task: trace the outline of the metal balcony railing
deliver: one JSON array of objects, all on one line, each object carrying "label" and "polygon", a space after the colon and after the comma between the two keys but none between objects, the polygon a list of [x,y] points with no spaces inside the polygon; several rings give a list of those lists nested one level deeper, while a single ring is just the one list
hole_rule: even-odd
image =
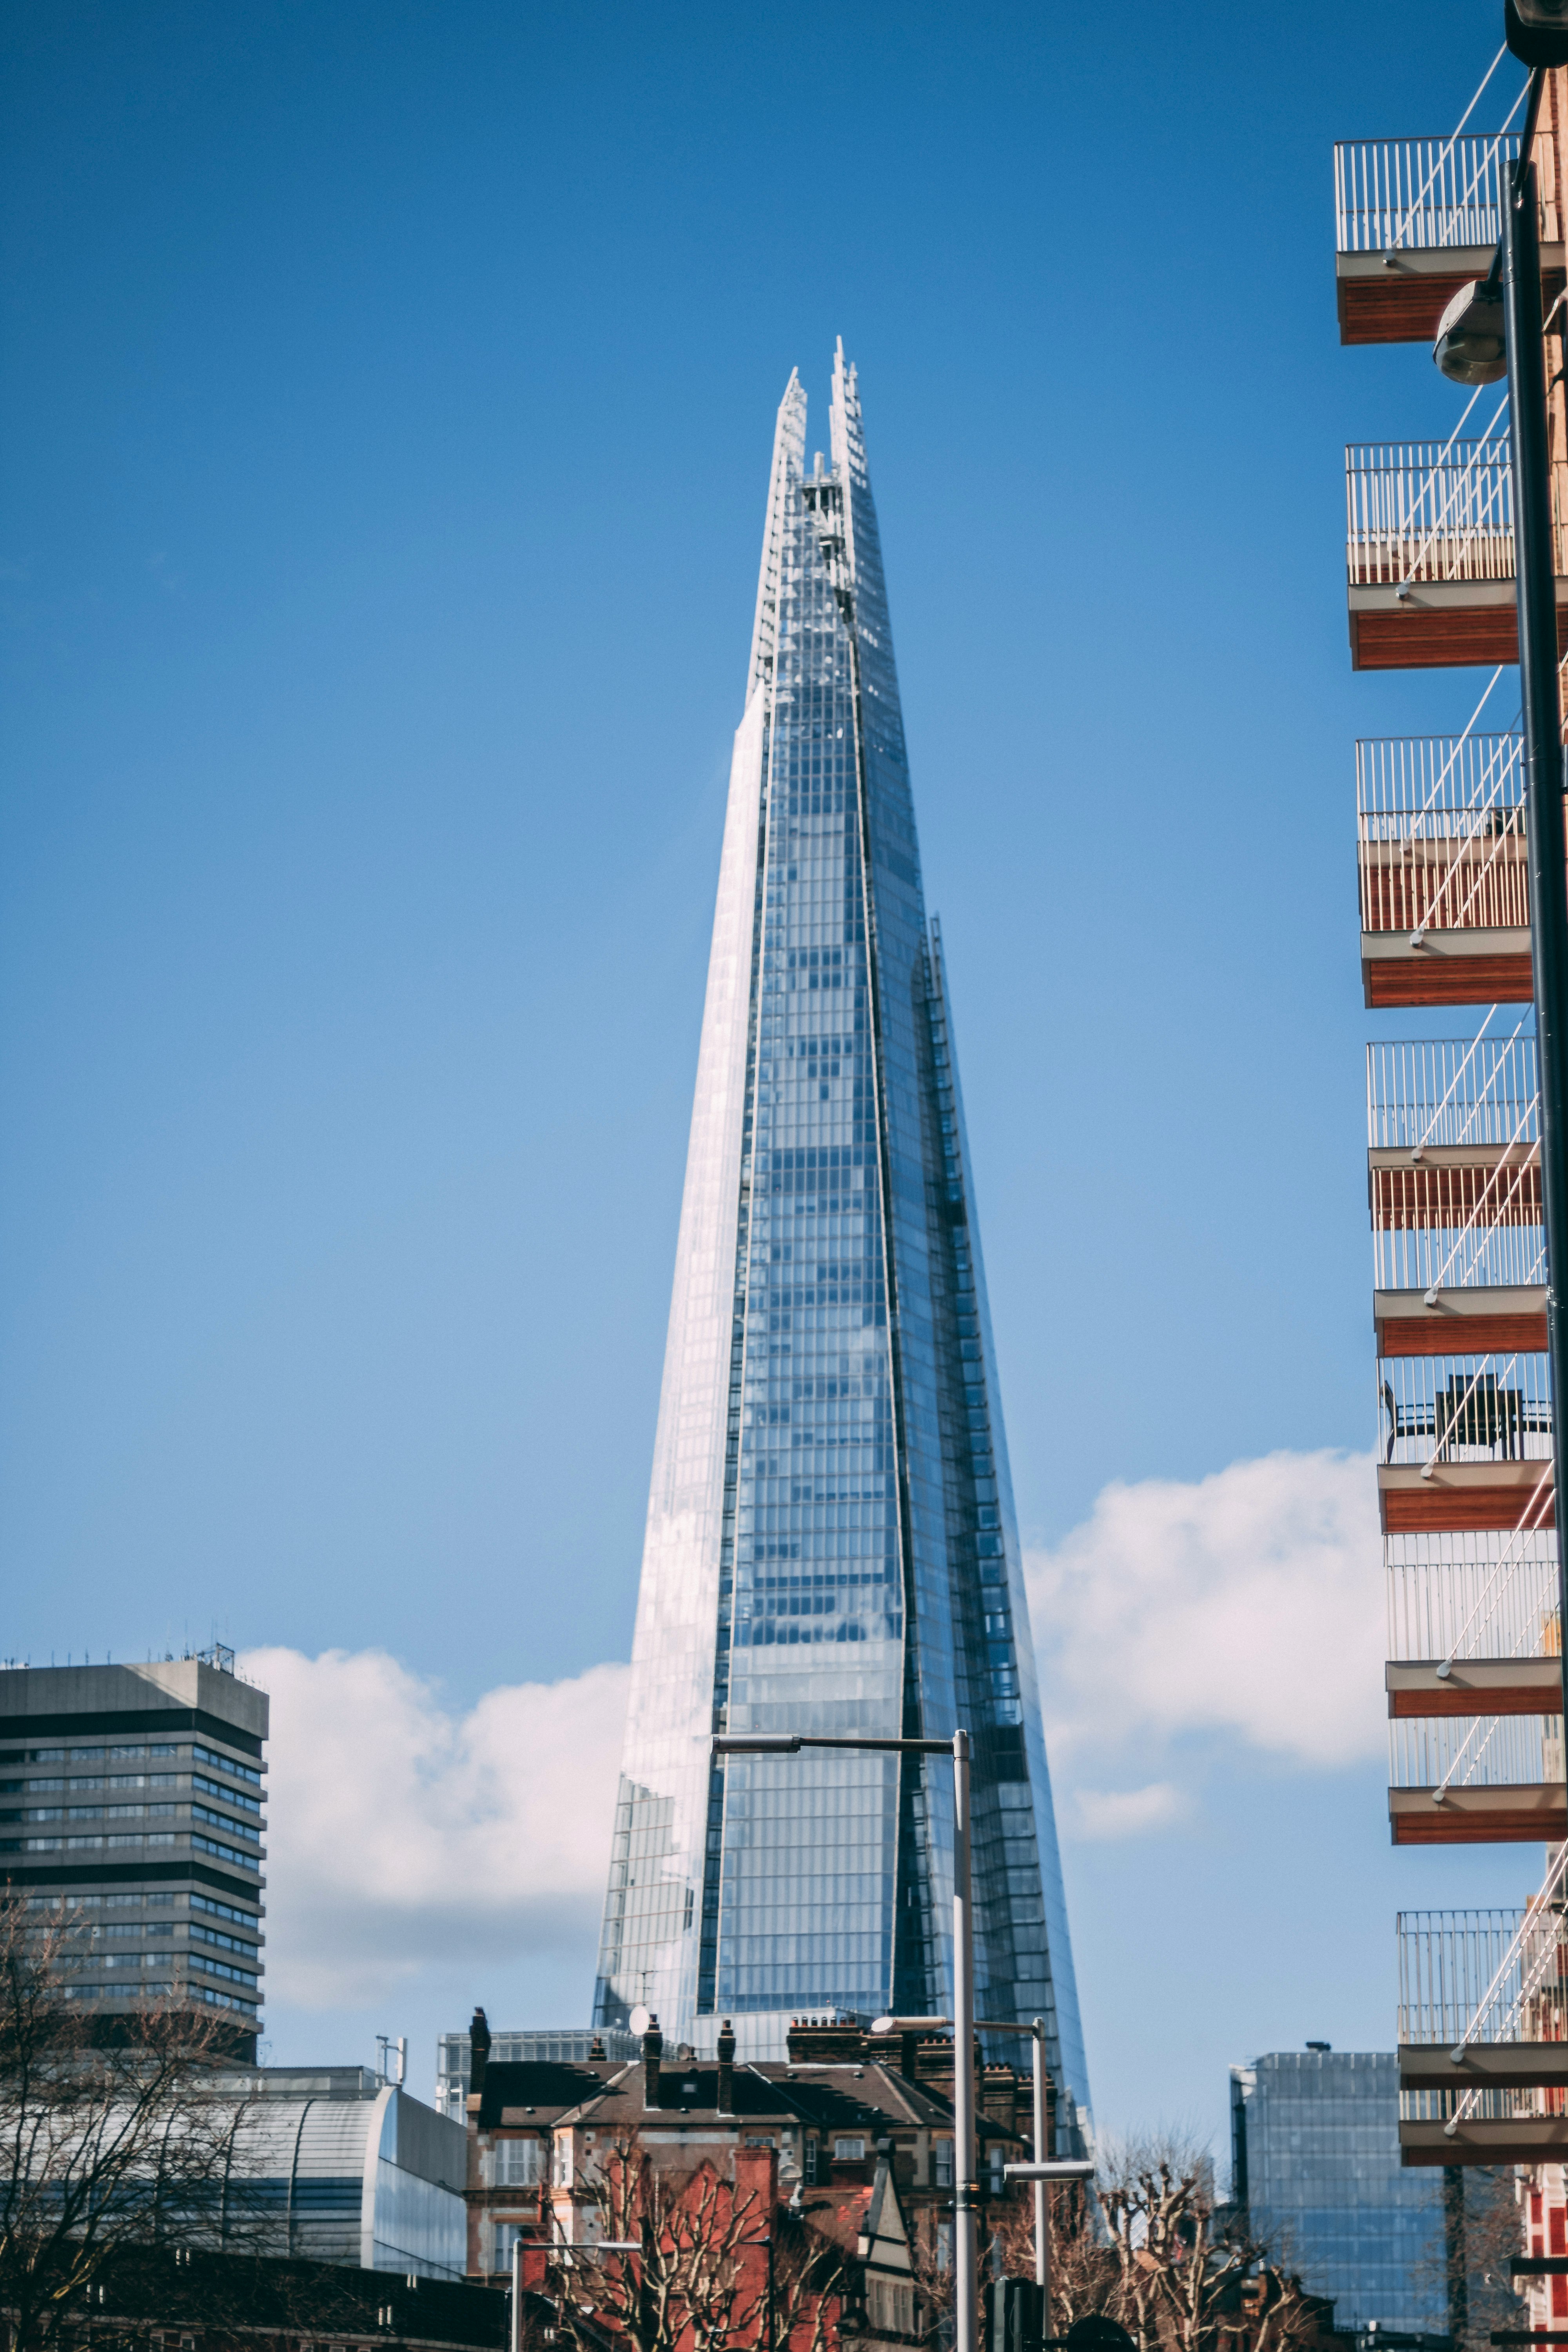
[{"label": "metal balcony railing", "polygon": [[1568,2091],[1559,2088],[1535,2088],[1492,2086],[1462,2090],[1406,2085],[1399,2091],[1399,2120],[1403,2123],[1447,2124],[1453,2117],[1464,2122],[1521,2122],[1537,2120],[1568,2113]]},{"label": "metal balcony railing", "polygon": [[1347,561],[1351,585],[1405,587],[1417,583],[1508,582],[1514,578],[1515,560],[1508,439],[1490,436],[1472,441],[1352,446],[1346,449]]},{"label": "metal balcony railing", "polygon": [[1550,1461],[1552,1449],[1552,1419],[1548,1360],[1543,1352],[1510,1355],[1386,1357],[1378,1361],[1384,1463],[1406,1466]]},{"label": "metal balcony railing", "polygon": [[1527,1913],[1519,1907],[1400,1913],[1396,1919],[1399,1983],[1397,2040],[1400,2043],[1453,2047],[1471,2030],[1483,2008],[1502,2000],[1505,2009],[1516,1998],[1522,1981],[1524,1963],[1519,1940]]},{"label": "metal balcony railing", "polygon": [[1506,1148],[1538,1142],[1539,1077],[1535,1041],[1520,1024],[1510,1036],[1448,1039],[1426,1041],[1391,1040],[1370,1045],[1367,1055],[1368,1145],[1370,1150],[1408,1151],[1416,1162],[1426,1150],[1478,1146]]},{"label": "metal balcony railing", "polygon": [[1389,1786],[1394,1789],[1469,1790],[1524,1787],[1563,1780],[1561,1717],[1512,1716],[1398,1717],[1389,1724]]},{"label": "metal balcony railing", "polygon": [[1358,858],[1363,931],[1380,933],[1528,927],[1529,917],[1521,737],[1512,733],[1425,739],[1376,739],[1357,744]]},{"label": "metal balcony railing", "polygon": [[1545,1487],[1541,1496],[1521,1498],[1521,1525],[1512,1530],[1394,1534],[1384,1538],[1388,1657],[1393,1660],[1434,1661],[1470,1658],[1535,1658],[1560,1654],[1555,1534],[1537,1524],[1544,1513]]},{"label": "metal balcony railing", "polygon": [[1519,156],[1518,133],[1505,132],[1462,137],[1342,142],[1335,147],[1336,246],[1340,253],[1415,251],[1495,245],[1501,234],[1501,198],[1507,167]]}]

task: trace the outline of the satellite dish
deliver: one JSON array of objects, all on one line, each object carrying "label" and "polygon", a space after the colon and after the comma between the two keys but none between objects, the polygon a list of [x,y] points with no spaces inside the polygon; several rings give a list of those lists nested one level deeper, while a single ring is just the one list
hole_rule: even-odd
[{"label": "satellite dish", "polygon": [[647,2032],[652,2019],[652,2013],[646,2004],[638,2004],[631,2011],[627,2021],[627,2031],[639,2037]]}]

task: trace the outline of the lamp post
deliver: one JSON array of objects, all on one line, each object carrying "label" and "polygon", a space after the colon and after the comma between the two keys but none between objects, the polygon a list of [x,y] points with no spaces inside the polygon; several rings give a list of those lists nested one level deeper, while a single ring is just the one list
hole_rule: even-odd
[{"label": "lamp post", "polygon": [[978,2310],[974,2091],[972,2055],[974,2032],[969,1734],[961,1727],[948,1740],[800,1733],[717,1734],[712,1739],[712,1754],[790,1755],[805,1748],[952,1757],[954,1780],[953,1890],[954,2122],[955,2153],[954,2221],[955,2352],[978,2352]]},{"label": "lamp post", "polygon": [[[1552,1453],[1560,1623],[1568,1623],[1568,849],[1564,833],[1563,729],[1555,592],[1556,561],[1546,411],[1537,179],[1531,154],[1548,67],[1568,63],[1568,10],[1563,0],[1507,0],[1505,28],[1510,47],[1532,68],[1519,161],[1510,170],[1504,190],[1502,237],[1487,280],[1463,290],[1446,311],[1434,355],[1442,373],[1461,383],[1508,377],[1525,782],[1526,830],[1540,1103],[1540,1152],[1547,1289],[1547,1342],[1552,1400]],[[1485,313],[1496,314],[1496,282],[1500,273],[1505,352],[1500,355]],[[1563,1644],[1563,1707],[1568,1721],[1568,1644]]]}]

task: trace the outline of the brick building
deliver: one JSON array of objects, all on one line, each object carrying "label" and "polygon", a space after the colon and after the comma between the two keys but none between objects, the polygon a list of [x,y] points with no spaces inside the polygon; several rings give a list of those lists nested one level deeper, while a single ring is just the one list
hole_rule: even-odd
[{"label": "brick building", "polygon": [[[886,2320],[909,2308],[917,2268],[946,2266],[953,2182],[952,2046],[952,2037],[871,2037],[856,2023],[797,2019],[790,2029],[786,2061],[738,2063],[729,2027],[720,2032],[716,2060],[699,2060],[683,2045],[668,2053],[655,2021],[635,2061],[492,2063],[483,2011],[474,2017],[468,2116],[468,2273],[478,2278],[503,2275],[518,2239],[540,2253],[529,2275],[541,2278],[547,2248],[590,2244],[603,2228],[596,2182],[616,2151],[632,2146],[672,2177],[707,2168],[728,2184],[744,2178],[769,2221],[768,2238],[801,2224],[836,2245],[855,2275],[847,2292],[870,2326],[872,2305]],[[1024,2153],[1032,2127],[1030,2082],[1010,2066],[977,2063],[979,2168],[983,2199],[992,2207],[1020,2194],[1005,2184],[1002,2166]]]}]

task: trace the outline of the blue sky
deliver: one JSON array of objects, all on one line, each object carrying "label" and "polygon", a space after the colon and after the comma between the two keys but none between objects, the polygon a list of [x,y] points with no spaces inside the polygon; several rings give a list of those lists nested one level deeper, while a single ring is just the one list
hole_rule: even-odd
[{"label": "blue sky", "polygon": [[[495,1689],[562,1684],[627,1654],[728,754],[739,710],[774,407],[798,362],[821,441],[835,334],[859,365],[931,905],[945,932],[1021,1517],[1043,1552],[1084,1527],[1108,1482],[1198,1482],[1268,1454],[1366,1448],[1373,1424],[1350,749],[1356,733],[1439,731],[1468,716],[1475,675],[1352,677],[1343,608],[1342,444],[1448,432],[1460,404],[1417,348],[1342,352],[1333,322],[1331,141],[1450,129],[1501,37],[1491,0],[1188,7],[515,8],[487,0],[57,5],[0,16],[0,607],[7,719],[0,851],[0,1488],[7,1654],[133,1654],[211,1637],[303,1654],[384,1650],[458,1724]],[[1306,2038],[1389,2042],[1394,1905],[1512,1898],[1534,1855],[1391,1856],[1367,1738],[1310,1758],[1195,1712],[1129,1723],[1114,1770],[1181,1799],[1142,1837],[1068,1837],[1067,1864],[1098,2100],[1110,2120],[1221,2114],[1226,2062]],[[356,2055],[376,2026],[428,2038],[481,1997],[502,2022],[581,2013],[592,1958],[582,1899],[554,1930],[276,2010],[278,2054]],[[1318,1706],[1310,1658],[1289,1704]]]}]

